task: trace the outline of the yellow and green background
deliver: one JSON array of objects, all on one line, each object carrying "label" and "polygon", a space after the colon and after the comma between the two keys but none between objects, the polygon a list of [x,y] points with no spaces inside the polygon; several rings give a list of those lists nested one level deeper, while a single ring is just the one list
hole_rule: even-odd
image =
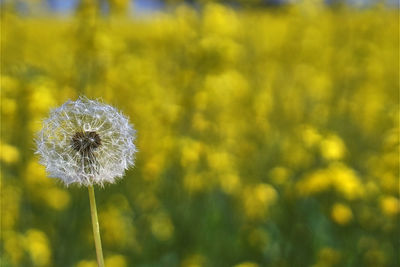
[{"label": "yellow and green background", "polygon": [[[0,266],[96,266],[87,188],[66,187],[57,179],[48,178],[36,155],[34,138],[49,110],[81,95],[102,100],[128,115],[137,132],[137,148],[136,165],[116,184],[95,188],[106,267],[141,266],[221,267],[306,266],[322,267],[337,266],[399,266],[399,217],[399,8],[378,1],[363,7],[342,3],[327,5],[320,1],[298,1],[276,6],[266,6],[254,1],[240,1],[233,5],[220,1],[169,1],[164,7],[149,14],[128,13],[129,0],[101,1],[82,0],[69,15],[29,10],[46,1],[1,1],[1,208]],[[102,3],[110,7],[106,13],[102,8]]]}]

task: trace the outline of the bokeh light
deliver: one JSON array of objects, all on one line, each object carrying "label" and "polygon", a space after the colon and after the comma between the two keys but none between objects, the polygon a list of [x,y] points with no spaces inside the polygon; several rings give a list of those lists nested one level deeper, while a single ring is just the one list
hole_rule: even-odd
[{"label": "bokeh light", "polygon": [[20,1],[1,1],[1,132],[0,149],[1,171],[1,213],[0,266],[96,266],[87,190],[76,186],[64,187],[60,180],[48,178],[35,153],[34,137],[49,110],[81,95],[101,100],[124,111],[137,130],[137,164],[117,184],[95,189],[106,266],[173,266],[192,267],[221,266],[251,267],[272,266],[399,266],[400,207],[399,188],[399,8],[379,1],[363,5],[341,1],[248,1],[149,1],[144,12],[143,1],[73,1],[61,8],[55,1]]}]

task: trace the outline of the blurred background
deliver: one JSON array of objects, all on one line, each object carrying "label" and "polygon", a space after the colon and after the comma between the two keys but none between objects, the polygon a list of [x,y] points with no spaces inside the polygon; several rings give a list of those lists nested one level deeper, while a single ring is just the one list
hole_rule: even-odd
[{"label": "blurred background", "polygon": [[1,2],[1,251],[0,266],[65,266],[88,267],[96,266],[87,188],[67,187],[57,179],[46,178],[45,167],[38,164],[33,138],[50,110],[80,95],[101,99],[126,113],[138,131],[137,144],[139,151],[136,164],[117,184],[96,188],[96,194],[106,267],[142,266],[220,267],[303,266],[400,266],[399,247],[399,30],[397,1],[278,1],[225,1],[31,0],[6,1]]}]

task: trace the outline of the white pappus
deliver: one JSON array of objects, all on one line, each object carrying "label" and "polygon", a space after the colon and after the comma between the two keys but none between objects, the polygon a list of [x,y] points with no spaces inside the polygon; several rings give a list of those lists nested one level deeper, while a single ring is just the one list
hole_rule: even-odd
[{"label": "white pappus", "polygon": [[38,134],[36,139],[37,149],[36,153],[40,155],[40,163],[44,165],[50,177],[60,178],[66,185],[75,184],[87,186],[97,184],[102,186],[106,183],[114,183],[116,179],[122,177],[127,169],[134,165],[136,147],[134,143],[136,132],[130,124],[128,118],[112,106],[93,100],[88,99],[83,96],[74,101],[68,101],[58,108],[51,110],[49,117],[43,121],[43,128]]}]

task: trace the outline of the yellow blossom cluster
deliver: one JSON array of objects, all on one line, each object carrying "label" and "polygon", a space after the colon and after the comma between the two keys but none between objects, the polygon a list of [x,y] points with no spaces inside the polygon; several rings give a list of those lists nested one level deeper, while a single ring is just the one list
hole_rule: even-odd
[{"label": "yellow blossom cluster", "polygon": [[21,6],[5,3],[2,12],[1,65],[1,135],[0,146],[1,174],[1,215],[0,260],[2,266],[68,266],[87,267],[96,266],[86,188],[65,187],[55,179],[48,178],[44,167],[38,164],[33,140],[49,110],[81,95],[101,99],[123,111],[137,129],[137,164],[119,183],[96,191],[106,266],[229,266],[246,267],[271,266],[399,266],[398,245],[400,211],[399,188],[398,9],[378,4],[360,9],[344,5],[325,6],[321,1],[295,1],[280,7],[224,5],[218,1],[201,1],[200,5],[176,4],[148,15],[124,16],[129,0],[107,1],[113,15],[107,15],[97,1],[83,1],[71,15],[31,15],[22,11],[40,1],[18,1]]}]

